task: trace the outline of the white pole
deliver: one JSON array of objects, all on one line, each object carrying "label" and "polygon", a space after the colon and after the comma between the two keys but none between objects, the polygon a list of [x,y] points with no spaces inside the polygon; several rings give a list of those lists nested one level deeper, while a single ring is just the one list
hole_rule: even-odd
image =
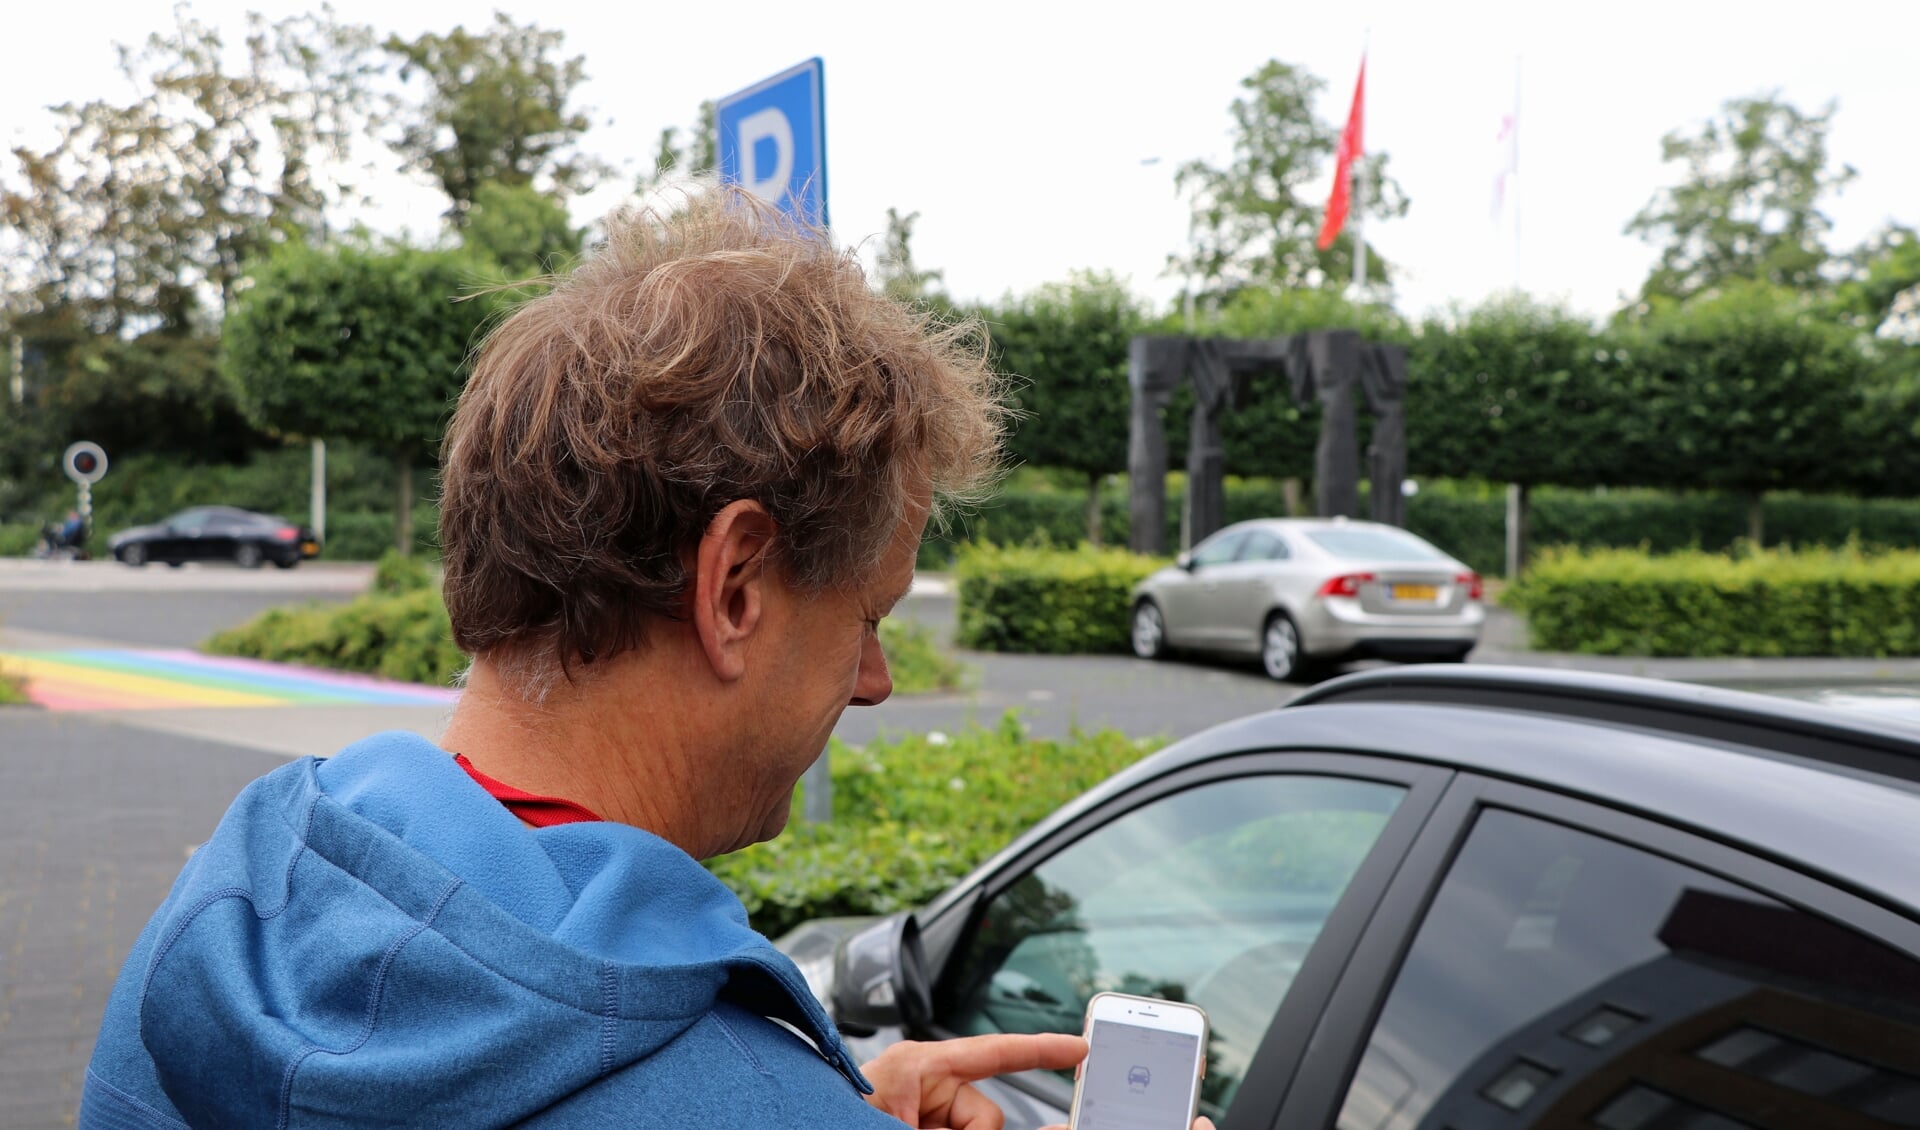
[{"label": "white pole", "polygon": [[23,340],[16,334],[11,336],[10,347],[10,385],[12,402],[16,404],[24,403]]},{"label": "white pole", "polygon": [[310,504],[310,526],[319,539],[325,540],[326,494],[326,456],[324,440],[316,438],[312,440],[312,462]]},{"label": "white pole", "polygon": [[1516,54],[1515,69],[1514,108],[1511,175],[1511,190],[1513,202],[1514,224],[1513,288],[1518,293],[1521,289],[1521,208],[1523,193],[1520,174],[1521,104],[1521,55]]},{"label": "white pole", "polygon": [[1364,300],[1367,284],[1367,259],[1363,225],[1363,198],[1362,194],[1363,180],[1359,168],[1359,160],[1356,159],[1352,172],[1352,225],[1355,243],[1354,285],[1357,298]]}]

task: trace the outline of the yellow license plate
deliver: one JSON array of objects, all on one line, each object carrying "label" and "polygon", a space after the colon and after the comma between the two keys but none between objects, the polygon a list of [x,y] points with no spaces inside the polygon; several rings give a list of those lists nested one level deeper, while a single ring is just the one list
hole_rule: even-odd
[{"label": "yellow license plate", "polygon": [[317,543],[313,542],[303,542],[301,546],[301,552],[307,556],[313,556],[317,555],[319,548]]},{"label": "yellow license plate", "polygon": [[1393,584],[1390,588],[1392,598],[1397,601],[1418,601],[1433,602],[1438,600],[1438,586],[1427,584]]}]

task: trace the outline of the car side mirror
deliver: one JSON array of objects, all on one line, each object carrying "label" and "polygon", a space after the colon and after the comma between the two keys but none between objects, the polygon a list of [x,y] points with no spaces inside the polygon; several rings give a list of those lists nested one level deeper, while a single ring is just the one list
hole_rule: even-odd
[{"label": "car side mirror", "polygon": [[931,1020],[931,992],[917,918],[908,911],[888,917],[845,939],[836,951],[831,1010],[842,1031],[850,1035],[867,1035],[881,1027],[896,1026],[923,1030]]},{"label": "car side mirror", "polygon": [[1182,552],[1175,559],[1176,566],[1185,571],[1191,573],[1196,570],[1197,564],[1190,552]]}]

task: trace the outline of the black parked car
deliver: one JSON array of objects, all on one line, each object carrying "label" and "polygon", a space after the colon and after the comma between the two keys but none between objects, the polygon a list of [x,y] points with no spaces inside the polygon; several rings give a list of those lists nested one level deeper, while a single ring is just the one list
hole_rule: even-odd
[{"label": "black parked car", "polygon": [[[923,910],[884,919],[810,922],[782,939],[865,1058],[895,1040],[997,1032],[1080,1031],[1087,998],[1108,988],[1198,1002],[1212,1017],[1202,1108],[1228,1130],[1484,1130],[1550,1127],[1632,1130],[1920,1127],[1920,727],[1738,692],[1620,677],[1480,667],[1419,667],[1363,673],[1316,687],[1289,707],[1210,730],[1143,761],[1068,805]],[[1016,1128],[1065,1121],[1071,1079],[1035,1072],[983,1083]]]},{"label": "black parked car", "polygon": [[115,558],[130,566],[143,566],[153,560],[177,566],[189,561],[229,560],[244,568],[256,568],[269,561],[281,568],[292,568],[302,560],[319,554],[320,540],[309,526],[292,524],[276,516],[227,507],[213,506],[187,509],[157,524],[121,530],[109,539],[109,550]]}]

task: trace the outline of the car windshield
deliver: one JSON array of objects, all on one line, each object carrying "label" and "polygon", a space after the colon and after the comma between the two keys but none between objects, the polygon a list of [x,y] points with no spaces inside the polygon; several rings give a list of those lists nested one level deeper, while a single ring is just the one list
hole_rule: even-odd
[{"label": "car windshield", "polygon": [[1446,560],[1445,556],[1429,544],[1409,535],[1378,529],[1348,528],[1310,531],[1306,535],[1312,542],[1336,557],[1380,561],[1428,562]]}]

